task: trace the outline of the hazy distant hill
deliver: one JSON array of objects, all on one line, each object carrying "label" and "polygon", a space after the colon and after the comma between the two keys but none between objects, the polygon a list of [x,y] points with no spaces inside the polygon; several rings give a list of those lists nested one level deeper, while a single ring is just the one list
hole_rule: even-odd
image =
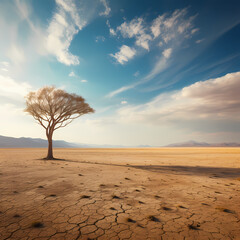
[{"label": "hazy distant hill", "polygon": [[[47,140],[42,139],[38,138],[26,138],[24,137],[18,138],[2,136],[0,134],[0,148],[45,148],[49,145],[48,144]],[[58,148],[149,148],[153,147],[154,146],[145,145],[132,146],[112,145],[83,144],[79,143],[71,143],[61,140],[54,140],[53,143],[53,147]],[[210,144],[205,142],[187,141],[189,142],[176,143],[165,146],[166,147],[240,147],[240,143],[224,143]]]},{"label": "hazy distant hill", "polygon": [[[2,136],[0,134],[0,148],[45,148],[49,145],[48,144],[47,140],[42,139],[38,138],[27,138],[23,137],[19,138],[10,137]],[[53,147],[58,148],[127,148],[127,146],[117,145],[102,145],[92,144],[70,143],[65,141],[59,140],[53,140]],[[145,146],[140,146],[143,147]]]},{"label": "hazy distant hill", "polygon": [[192,141],[193,140],[185,142],[180,143],[176,143],[167,145],[166,147],[240,147],[240,144],[238,143],[212,143],[200,142]]},{"label": "hazy distant hill", "polygon": [[[0,136],[0,148],[45,148],[49,145],[48,144],[47,140],[42,139],[38,138],[24,138],[26,137],[17,138],[2,136]],[[60,140],[55,140],[57,141],[53,141],[53,146],[56,148],[68,148],[81,147],[80,145],[72,143],[70,143]],[[84,147],[84,146],[85,145],[81,146]]]}]

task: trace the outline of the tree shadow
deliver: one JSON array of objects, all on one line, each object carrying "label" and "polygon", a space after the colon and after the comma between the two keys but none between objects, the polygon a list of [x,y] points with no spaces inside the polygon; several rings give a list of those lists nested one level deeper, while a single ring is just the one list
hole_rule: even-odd
[{"label": "tree shadow", "polygon": [[52,161],[54,162],[61,161],[66,162],[70,162],[81,163],[79,161],[71,160],[64,159],[58,158],[49,159],[47,158],[43,158],[39,159],[35,159],[38,160],[48,162]]},{"label": "tree shadow", "polygon": [[184,175],[208,176],[214,178],[236,178],[240,176],[240,169],[238,168],[215,167],[199,166],[187,166],[159,165],[150,165],[146,166],[140,165],[136,165],[138,166],[128,166],[134,168],[151,171],[151,172],[155,172],[167,174]]},{"label": "tree shadow", "polygon": [[100,165],[111,166],[122,167],[133,168],[155,172],[166,174],[183,175],[207,176],[211,178],[239,178],[240,176],[240,168],[232,168],[220,167],[198,166],[191,166],[169,165],[132,165],[126,164],[128,165],[116,164],[108,163],[94,162],[82,161],[72,160],[62,159],[56,158],[52,160],[47,160],[43,158],[41,159],[37,159],[39,160],[46,161],[46,162],[50,161],[55,162],[59,161],[66,162],[70,162],[82,164]]}]

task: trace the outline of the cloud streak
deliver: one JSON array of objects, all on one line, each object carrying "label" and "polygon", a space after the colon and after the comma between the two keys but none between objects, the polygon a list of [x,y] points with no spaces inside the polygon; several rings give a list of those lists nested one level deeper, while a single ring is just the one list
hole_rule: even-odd
[{"label": "cloud streak", "polygon": [[[170,61],[175,52],[182,47],[184,41],[192,37],[199,29],[194,27],[193,22],[195,16],[187,17],[187,8],[175,10],[172,14],[166,13],[155,18],[149,26],[143,18],[135,18],[129,22],[125,21],[116,29],[115,33],[120,33],[123,38],[135,38],[135,54],[130,57],[132,58],[138,55],[139,50],[137,46],[142,48],[150,52],[152,48],[157,46],[161,55],[157,59],[155,63],[149,73],[144,77],[137,82],[130,85],[124,86],[108,94],[108,96],[114,96],[153,79],[158,75],[169,67],[172,61]],[[116,54],[111,54],[111,56],[116,58]],[[117,61],[122,64],[124,62]]]},{"label": "cloud streak", "polygon": [[145,104],[134,106],[130,106],[122,108],[118,111],[119,118],[126,122],[140,122],[148,124],[159,125],[172,123],[176,124],[181,121],[188,121],[195,120],[199,121],[204,120],[210,120],[214,121],[225,120],[240,121],[240,100],[239,96],[240,84],[240,72],[230,73],[224,76],[217,78],[195,83],[178,91],[166,94],[162,94],[158,96],[151,101]]}]

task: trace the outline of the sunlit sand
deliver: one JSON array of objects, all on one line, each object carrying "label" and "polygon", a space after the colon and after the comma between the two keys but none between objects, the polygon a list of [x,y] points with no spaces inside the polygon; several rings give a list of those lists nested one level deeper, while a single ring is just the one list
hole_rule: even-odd
[{"label": "sunlit sand", "polygon": [[154,149],[54,149],[55,158],[63,159],[47,161],[42,159],[46,154],[46,149],[0,149],[0,239],[109,239],[232,239],[240,239],[240,148],[170,148]]}]

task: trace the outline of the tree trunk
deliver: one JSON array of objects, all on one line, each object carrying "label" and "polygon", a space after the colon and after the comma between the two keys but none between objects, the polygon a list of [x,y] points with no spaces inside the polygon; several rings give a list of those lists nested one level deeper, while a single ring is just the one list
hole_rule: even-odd
[{"label": "tree trunk", "polygon": [[48,137],[48,153],[46,159],[54,159],[53,155],[52,140],[52,135],[51,133]]}]

